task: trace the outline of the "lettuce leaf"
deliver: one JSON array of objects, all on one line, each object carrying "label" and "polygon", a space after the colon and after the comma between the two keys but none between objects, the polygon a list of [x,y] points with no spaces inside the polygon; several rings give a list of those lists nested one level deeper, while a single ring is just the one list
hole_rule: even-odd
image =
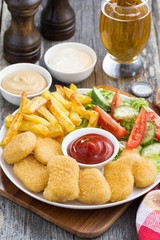
[{"label": "lettuce leaf", "polygon": [[124,139],[128,139],[129,136],[132,130],[134,124],[136,120],[136,118],[132,119],[129,119],[123,120],[120,122],[121,126],[125,128],[127,131],[127,132],[123,138]]},{"label": "lettuce leaf", "polygon": [[115,93],[108,90],[99,89],[99,91],[101,94],[107,101],[109,105],[110,107],[112,102],[112,101],[115,94]]},{"label": "lettuce leaf", "polygon": [[148,110],[148,102],[143,98],[129,98],[131,99],[127,99],[123,100],[123,104],[125,105],[129,105],[133,107],[134,108],[139,112],[141,111],[142,107],[144,107],[147,112]]},{"label": "lettuce leaf", "polygon": [[154,163],[157,168],[157,171],[160,172],[160,155],[156,154],[154,154],[148,157],[150,160],[151,161]]},{"label": "lettuce leaf", "polygon": [[[108,107],[110,108],[113,98],[115,93],[108,90],[100,89],[99,90],[99,91],[101,94],[105,99],[108,103]],[[87,110],[92,110],[94,109],[93,107],[95,106],[94,99],[90,104],[86,104],[84,105]],[[87,93],[87,97],[88,96],[92,98],[92,89],[91,91]]]}]

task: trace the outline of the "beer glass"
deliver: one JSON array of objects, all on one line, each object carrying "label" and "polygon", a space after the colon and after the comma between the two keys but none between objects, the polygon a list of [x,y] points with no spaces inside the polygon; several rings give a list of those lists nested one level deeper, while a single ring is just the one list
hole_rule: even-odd
[{"label": "beer glass", "polygon": [[102,67],[105,73],[110,77],[114,79],[129,79],[133,78],[137,76],[141,73],[143,69],[143,65],[142,60],[140,55],[142,51],[145,47],[147,43],[150,34],[151,16],[151,0],[102,0],[101,8],[100,27],[100,36],[103,44],[108,53],[104,59]]}]

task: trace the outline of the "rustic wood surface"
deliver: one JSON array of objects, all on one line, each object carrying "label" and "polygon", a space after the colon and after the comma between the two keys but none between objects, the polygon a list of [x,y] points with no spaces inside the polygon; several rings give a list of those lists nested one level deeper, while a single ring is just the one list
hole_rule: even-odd
[{"label": "rustic wood surface", "polygon": [[[95,69],[91,76],[83,82],[77,85],[79,87],[91,87],[95,85],[110,85],[130,93],[130,87],[135,82],[143,79],[153,85],[154,93],[148,100],[153,103],[157,86],[160,85],[160,66],[159,62],[160,52],[160,0],[154,0],[153,3],[152,22],[151,35],[148,43],[142,54],[144,61],[144,72],[139,79],[134,79],[131,81],[117,81],[109,79],[102,70],[102,62],[106,52],[102,45],[99,35],[99,21],[101,1],[93,0],[70,0],[70,2],[75,11],[76,17],[76,33],[69,41],[74,41],[83,43],[88,45],[96,51],[98,59]],[[72,239],[77,240],[81,238],[79,238],[61,229],[55,225],[48,222],[30,211],[23,208],[1,196],[0,199],[0,240],[17,240],[21,239],[26,240],[41,240],[58,239],[68,240]],[[98,240],[136,240],[138,239],[135,226],[135,221],[136,211],[140,200],[136,200],[128,209],[112,226],[109,230],[99,237],[95,238]],[[3,59],[3,36],[4,32],[8,27],[10,23],[10,16],[5,3],[1,0],[0,3],[0,69],[2,69],[9,64]],[[16,106],[14,106],[5,101],[0,94],[0,124],[2,125],[6,115],[16,110]],[[44,67],[43,55],[48,48],[57,43],[49,41],[42,40],[41,60],[37,63]],[[36,23],[39,28],[39,19],[41,10],[46,1],[44,0],[36,17]],[[53,81],[53,83],[57,83],[57,81]]]}]

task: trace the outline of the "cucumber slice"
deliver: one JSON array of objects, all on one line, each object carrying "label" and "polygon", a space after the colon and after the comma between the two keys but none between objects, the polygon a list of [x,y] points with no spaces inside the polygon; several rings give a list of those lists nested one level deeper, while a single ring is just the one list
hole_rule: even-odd
[{"label": "cucumber slice", "polygon": [[110,106],[107,100],[104,98],[96,87],[93,87],[92,94],[92,96],[91,96],[94,101],[94,103],[100,107],[105,111],[109,111],[107,110],[111,107]]},{"label": "cucumber slice", "polygon": [[156,155],[160,154],[160,143],[154,143],[152,144],[151,144],[143,148],[141,152],[141,156],[146,157],[148,157],[156,154]]},{"label": "cucumber slice", "polygon": [[138,116],[139,112],[131,106],[126,105],[122,105],[116,108],[115,109],[113,117],[116,119],[126,120],[127,119],[132,119]]},{"label": "cucumber slice", "polygon": [[152,143],[153,140],[155,136],[155,131],[156,129],[154,123],[151,121],[147,121],[147,124],[144,136],[142,141],[141,144],[142,147],[146,146]]}]

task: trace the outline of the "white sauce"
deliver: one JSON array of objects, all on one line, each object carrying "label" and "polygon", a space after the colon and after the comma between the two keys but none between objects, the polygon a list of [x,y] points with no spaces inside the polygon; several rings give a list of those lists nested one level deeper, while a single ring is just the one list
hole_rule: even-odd
[{"label": "white sauce", "polygon": [[152,89],[148,86],[142,85],[144,86],[140,85],[141,86],[138,85],[134,87],[134,91],[138,93],[139,94],[147,94],[152,93]]},{"label": "white sauce", "polygon": [[70,47],[59,50],[57,50],[52,57],[52,58],[49,59],[48,64],[55,70],[62,72],[71,73],[79,72],[80,71],[84,70],[90,66],[93,62],[91,57],[86,53],[77,49]]}]

